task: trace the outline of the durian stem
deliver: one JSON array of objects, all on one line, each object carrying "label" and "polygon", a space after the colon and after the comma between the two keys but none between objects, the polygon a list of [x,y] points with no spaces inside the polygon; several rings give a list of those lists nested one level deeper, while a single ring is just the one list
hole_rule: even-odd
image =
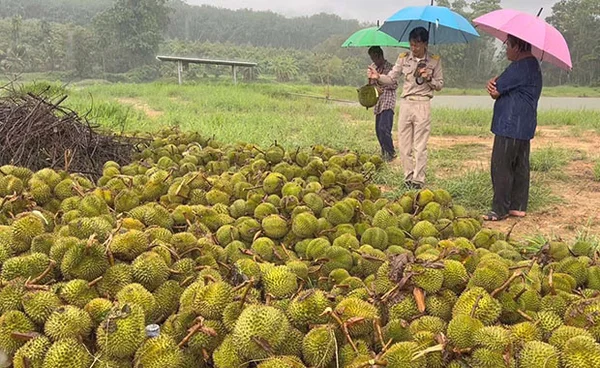
[{"label": "durian stem", "polygon": [[176,275],[180,275],[184,273],[182,271],[178,271],[173,269],[169,269],[169,271],[170,273]]},{"label": "durian stem", "polygon": [[470,315],[473,319],[474,318],[476,310],[477,310],[479,303],[483,297],[482,295],[479,295],[475,301],[475,302],[470,313]]},{"label": "durian stem", "polygon": [[253,335],[252,340],[258,345],[269,354],[272,356],[276,355],[275,352],[268,342],[261,338],[254,336]]},{"label": "durian stem", "polygon": [[530,316],[528,315],[523,311],[519,309],[517,309],[517,313],[521,315],[524,318],[530,322],[532,322],[535,320]]},{"label": "durian stem", "polygon": [[386,345],[384,340],[383,335],[381,328],[380,322],[380,318],[379,317],[375,319],[374,320],[373,322],[375,330],[377,334],[377,336],[382,346],[382,349],[384,349]]},{"label": "durian stem", "polygon": [[226,270],[231,271],[231,267],[228,265],[220,261],[217,261],[217,264],[225,268]]},{"label": "durian stem", "polygon": [[247,298],[247,296],[249,292],[252,288],[254,283],[254,278],[251,278],[249,281],[247,286],[242,295],[242,297],[240,303],[240,309],[242,308]]},{"label": "durian stem", "polygon": [[510,241],[510,237],[514,229],[519,222],[518,221],[514,223],[513,224],[507,233],[506,238],[506,242],[508,242]]},{"label": "durian stem", "polygon": [[50,260],[50,262],[46,269],[39,275],[34,279],[28,282],[27,284],[36,284],[49,274],[54,267],[55,267],[56,263],[54,260]]},{"label": "durian stem", "polygon": [[203,325],[203,318],[199,316],[197,320],[200,321],[197,323],[188,330],[188,333],[184,338],[178,345],[178,348],[182,348],[196,333],[202,329]]},{"label": "durian stem", "polygon": [[549,277],[548,281],[550,290],[552,295],[556,295],[556,290],[553,283],[553,270],[551,267],[549,273]]},{"label": "durian stem", "polygon": [[350,336],[348,329],[347,324],[343,322],[337,314],[331,308],[327,308],[325,312],[325,313],[330,315],[340,326],[346,338],[346,339],[350,344],[354,351],[358,354],[359,352],[354,342]]},{"label": "durian stem", "polygon": [[[167,246],[163,244],[159,243],[154,243],[150,245],[150,248],[161,247],[165,249],[173,256],[178,260],[180,259],[180,257],[174,250]],[[192,248],[195,249],[197,248]]]},{"label": "durian stem", "polygon": [[201,252],[203,250],[199,249],[201,248],[195,247],[187,250],[178,255],[179,259],[183,258],[183,257],[189,253],[194,252],[192,251],[197,251]]},{"label": "durian stem", "polygon": [[498,294],[506,289],[514,280],[522,275],[522,271],[521,270],[517,270],[517,271],[513,273],[505,283],[495,290],[490,294],[493,298],[494,297]]},{"label": "durian stem", "polygon": [[101,276],[97,278],[88,283],[88,287],[90,287],[90,288],[94,286],[101,280],[102,280],[103,276]]},{"label": "durian stem", "polygon": [[289,259],[291,259],[292,258],[285,245],[286,244],[280,243],[280,245],[283,249],[283,250],[288,258]]},{"label": "durian stem", "polygon": [[408,272],[398,283],[395,287],[382,296],[381,301],[385,301],[392,295],[397,291],[403,288],[404,286],[413,275],[413,273],[412,272]]},{"label": "durian stem", "polygon": [[210,275],[203,275],[204,278],[209,280],[210,281],[214,283],[218,282],[217,281],[215,278]]},{"label": "durian stem", "polygon": [[95,233],[91,235],[88,239],[86,244],[86,248],[91,248],[94,243],[94,242],[96,235]]},{"label": "durian stem", "polygon": [[185,287],[186,286],[189,281],[190,283],[190,281],[195,279],[195,277],[191,276],[188,277],[179,283],[179,284],[181,287]]},{"label": "durian stem", "polygon": [[14,339],[24,341],[28,341],[37,337],[41,335],[38,333],[25,333],[17,332],[13,332],[9,335]]}]

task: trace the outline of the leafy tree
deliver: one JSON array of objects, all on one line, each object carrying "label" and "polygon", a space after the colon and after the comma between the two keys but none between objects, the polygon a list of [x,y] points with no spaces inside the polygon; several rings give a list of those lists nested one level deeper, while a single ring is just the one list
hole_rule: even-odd
[{"label": "leafy tree", "polygon": [[163,38],[163,33],[169,22],[169,9],[166,4],[167,0],[117,0],[111,8],[101,13],[95,20],[95,29],[107,53],[118,61],[118,65],[113,65],[114,70],[123,71],[152,62]]}]

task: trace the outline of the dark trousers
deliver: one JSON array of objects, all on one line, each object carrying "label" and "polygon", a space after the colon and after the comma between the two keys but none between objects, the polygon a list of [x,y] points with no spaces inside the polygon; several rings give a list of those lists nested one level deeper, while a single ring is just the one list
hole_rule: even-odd
[{"label": "dark trousers", "polygon": [[491,174],[494,193],[492,209],[497,215],[502,216],[506,215],[510,210],[523,211],[527,210],[529,194],[530,176],[530,166],[529,162],[530,150],[530,140],[521,140],[499,136],[495,136],[492,154],[491,165]]},{"label": "dark trousers", "polygon": [[382,156],[386,159],[390,159],[396,156],[392,138],[392,131],[394,116],[394,111],[391,109],[387,109],[376,115],[376,132],[379,143],[381,147],[382,152]]}]

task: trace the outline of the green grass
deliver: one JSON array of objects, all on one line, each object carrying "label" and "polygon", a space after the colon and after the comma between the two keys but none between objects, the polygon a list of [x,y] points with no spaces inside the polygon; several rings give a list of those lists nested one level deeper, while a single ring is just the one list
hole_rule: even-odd
[{"label": "green grass", "polygon": [[[493,196],[493,192],[490,175],[489,171],[479,170],[472,170],[457,176],[445,179],[435,180],[435,186],[448,190],[455,200],[470,209],[481,211],[485,211],[489,210]],[[528,211],[536,211],[554,203],[556,203],[561,200],[552,194],[547,184],[534,176],[531,184]]]},{"label": "green grass", "polygon": [[532,152],[530,158],[530,166],[532,171],[545,172],[557,171],[567,165],[572,160],[573,156],[572,152],[566,149],[550,146]]}]

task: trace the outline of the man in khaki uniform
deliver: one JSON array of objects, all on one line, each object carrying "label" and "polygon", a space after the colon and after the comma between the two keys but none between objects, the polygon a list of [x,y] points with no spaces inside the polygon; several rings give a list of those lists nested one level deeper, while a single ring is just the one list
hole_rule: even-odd
[{"label": "man in khaki uniform", "polygon": [[399,152],[404,171],[406,186],[413,188],[422,188],[425,182],[425,171],[428,157],[427,146],[431,126],[430,107],[430,101],[433,97],[433,92],[442,90],[444,84],[441,60],[438,56],[427,53],[429,35],[428,31],[421,26],[412,30],[409,36],[411,52],[400,54],[393,68],[387,75],[378,73],[374,68],[369,68],[368,74],[369,78],[378,80],[381,85],[388,85],[397,82],[402,78],[404,82],[401,96],[402,100],[399,117],[398,126]]}]

